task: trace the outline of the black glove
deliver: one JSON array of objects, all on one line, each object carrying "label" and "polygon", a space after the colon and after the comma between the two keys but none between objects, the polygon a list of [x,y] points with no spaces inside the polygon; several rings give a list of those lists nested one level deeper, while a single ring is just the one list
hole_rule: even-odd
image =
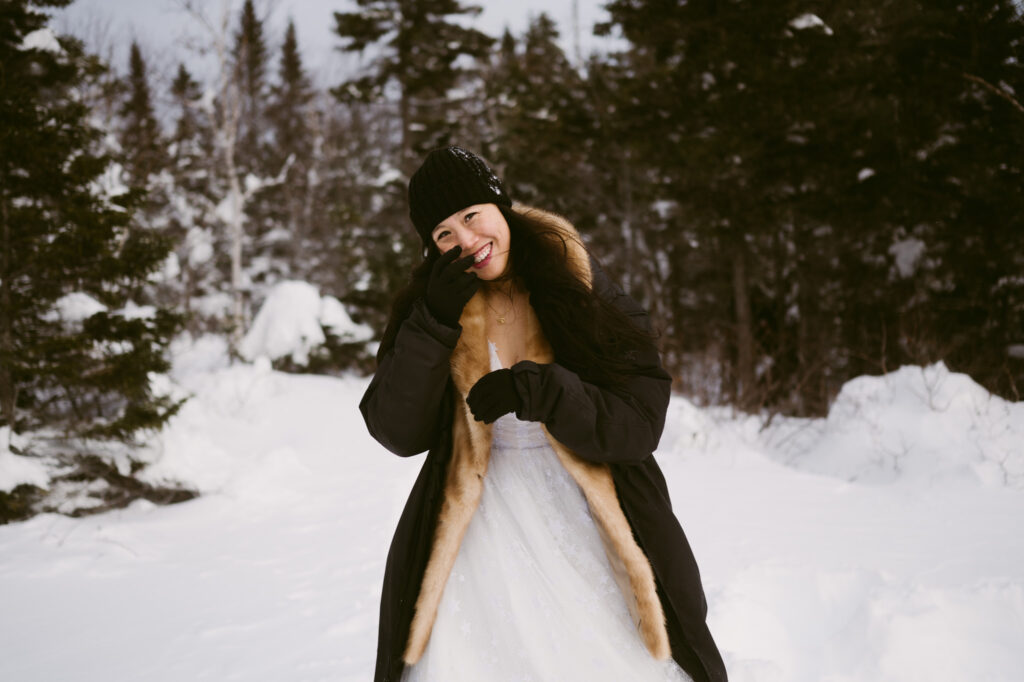
[{"label": "black glove", "polygon": [[481,282],[475,273],[464,272],[473,262],[473,255],[458,259],[462,247],[456,246],[441,256],[433,265],[426,289],[425,302],[432,315],[440,322],[450,327],[456,326],[464,307],[480,286]]},{"label": "black glove", "polygon": [[499,369],[485,375],[477,381],[468,394],[466,400],[475,419],[488,424],[492,423],[505,414],[518,411],[521,407],[522,402],[516,390],[513,375],[511,369]]}]

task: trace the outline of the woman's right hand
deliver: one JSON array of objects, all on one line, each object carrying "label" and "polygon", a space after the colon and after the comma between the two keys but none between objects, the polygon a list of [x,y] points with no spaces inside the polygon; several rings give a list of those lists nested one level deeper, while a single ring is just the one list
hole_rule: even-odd
[{"label": "woman's right hand", "polygon": [[456,326],[464,307],[480,286],[482,281],[474,273],[464,272],[473,262],[472,254],[460,259],[461,247],[456,246],[440,256],[433,266],[426,288],[425,301],[431,314],[440,322],[450,327]]}]

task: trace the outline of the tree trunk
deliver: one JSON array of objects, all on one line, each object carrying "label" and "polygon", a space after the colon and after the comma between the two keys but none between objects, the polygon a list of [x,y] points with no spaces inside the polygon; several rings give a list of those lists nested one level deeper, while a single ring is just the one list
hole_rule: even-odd
[{"label": "tree trunk", "polygon": [[229,226],[231,273],[232,307],[230,339],[230,352],[233,357],[237,358],[245,327],[242,262],[243,229],[242,222],[243,218],[242,214],[243,204],[240,184],[232,163],[229,162],[231,214],[231,221]]},{"label": "tree trunk", "polygon": [[11,312],[11,237],[8,210],[5,193],[0,189],[0,218],[2,225],[0,234],[2,239],[0,258],[0,411],[12,434],[16,429],[16,391],[11,365],[14,356],[13,323]]},{"label": "tree trunk", "polygon": [[399,105],[401,121],[401,169],[407,177],[412,175],[416,167],[417,160],[413,158],[411,138],[411,116],[409,98],[407,94],[403,92],[400,98]]},{"label": "tree trunk", "polygon": [[734,247],[732,265],[737,357],[736,355],[735,389],[736,402],[743,410],[752,407],[755,383],[754,364],[754,348],[751,307],[749,298],[745,244],[741,234]]}]

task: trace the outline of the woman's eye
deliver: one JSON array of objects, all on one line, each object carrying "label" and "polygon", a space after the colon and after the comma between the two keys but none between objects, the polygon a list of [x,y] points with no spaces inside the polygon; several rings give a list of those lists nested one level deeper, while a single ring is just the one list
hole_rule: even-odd
[{"label": "woman's eye", "polygon": [[477,216],[477,212],[469,212],[471,213],[467,213],[464,217],[464,222],[468,223],[476,214]]},{"label": "woman's eye", "polygon": [[443,240],[452,233],[448,232],[450,231],[442,231],[435,236],[435,240],[438,242],[444,241]]}]

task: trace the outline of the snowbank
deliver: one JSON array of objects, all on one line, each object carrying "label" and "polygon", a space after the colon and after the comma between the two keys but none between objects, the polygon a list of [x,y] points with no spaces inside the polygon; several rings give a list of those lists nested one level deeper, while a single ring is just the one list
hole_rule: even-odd
[{"label": "snowbank", "polygon": [[323,327],[328,328],[344,342],[358,342],[371,340],[373,332],[368,326],[355,324],[337,299],[330,296],[321,297],[317,288],[311,284],[299,281],[286,281],[273,286],[240,347],[241,356],[251,360],[261,357],[272,359],[288,357],[298,365],[307,365],[311,349],[326,343]]},{"label": "snowbank", "polygon": [[846,383],[834,402],[826,420],[809,422],[792,419],[771,430],[778,441],[792,440],[778,450],[783,462],[800,469],[851,481],[882,483],[915,481],[924,484],[945,481],[981,482],[986,485],[1024,489],[1024,403],[1011,403],[991,394],[966,375],[951,372],[941,363],[927,367],[905,367],[883,376],[863,376]]},{"label": "snowbank", "polygon": [[[250,682],[362,681],[372,676],[381,580],[391,533],[423,459],[393,457],[368,436],[357,407],[368,380],[280,373],[263,361],[230,365],[222,338],[175,343],[173,381],[193,396],[151,445],[143,475],[151,482],[180,481],[205,493],[193,501],[165,508],[139,501],[126,509],[80,519],[46,515],[0,529],[0,640],[5,643],[0,679],[40,682],[89,676],[111,682],[245,679]],[[673,398],[658,455],[680,520],[699,561],[708,597],[709,623],[735,682],[909,682],[1016,681],[1024,663],[1024,533],[1024,497],[1019,488],[982,476],[964,442],[987,454],[1017,447],[1022,406],[988,397],[966,378],[936,366],[851,381],[826,420],[777,420],[766,430],[759,420]],[[870,448],[903,440],[910,446],[899,470],[877,464]]]}]

